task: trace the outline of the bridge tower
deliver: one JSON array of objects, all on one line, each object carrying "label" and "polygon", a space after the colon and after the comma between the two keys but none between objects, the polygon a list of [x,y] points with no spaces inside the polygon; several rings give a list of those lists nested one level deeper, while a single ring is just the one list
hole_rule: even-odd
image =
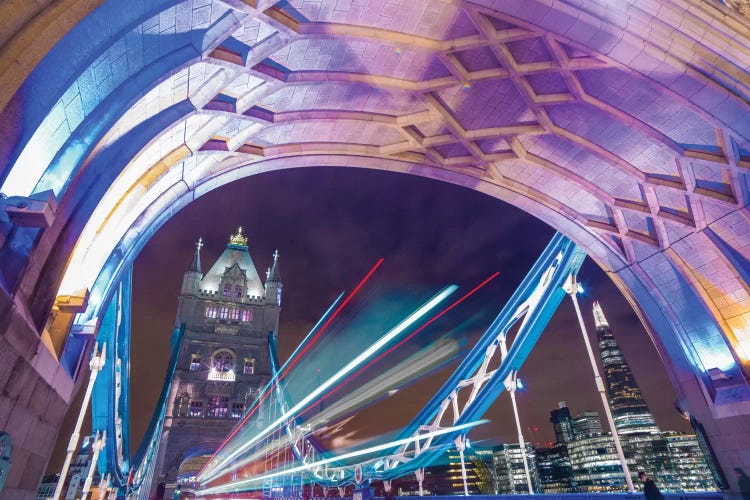
[{"label": "bridge tower", "polygon": [[169,499],[178,484],[188,484],[228,435],[271,376],[268,340],[278,332],[282,285],[278,264],[278,252],[274,253],[273,267],[267,272],[265,284],[261,281],[248,249],[247,240],[240,229],[232,236],[223,252],[207,273],[202,272],[200,255],[202,240],[198,241],[192,263],[184,274],[175,323],[176,327],[184,330],[170,395],[167,404],[159,454],[152,488]]}]

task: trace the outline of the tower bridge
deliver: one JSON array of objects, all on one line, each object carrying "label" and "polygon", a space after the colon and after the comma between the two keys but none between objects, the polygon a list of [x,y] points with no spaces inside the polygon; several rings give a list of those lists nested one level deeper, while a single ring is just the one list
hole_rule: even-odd
[{"label": "tower bridge", "polygon": [[[724,471],[750,466],[746,443],[750,443],[750,265],[747,173],[750,166],[750,21],[719,1],[679,0],[658,1],[434,0],[380,2],[187,0],[45,0],[0,4],[0,192],[0,373],[0,428],[10,431],[14,460],[2,494],[26,498],[36,488],[67,407],[88,377],[88,360],[98,337],[103,372],[122,395],[127,389],[127,345],[120,341],[128,327],[127,293],[131,263],[148,239],[178,210],[212,189],[262,171],[309,166],[340,166],[391,170],[460,184],[508,202],[549,223],[597,261],[632,304],[655,344],[677,393],[679,409],[701,423]],[[124,417],[108,431],[104,455],[114,450],[127,457],[127,407],[108,389],[108,414]]]}]

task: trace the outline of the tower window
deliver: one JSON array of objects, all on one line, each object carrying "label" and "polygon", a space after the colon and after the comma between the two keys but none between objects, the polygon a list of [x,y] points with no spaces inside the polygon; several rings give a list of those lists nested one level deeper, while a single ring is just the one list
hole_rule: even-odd
[{"label": "tower window", "polygon": [[211,367],[208,374],[208,380],[217,381],[234,382],[236,378],[234,370],[234,353],[227,349],[220,349],[212,355]]},{"label": "tower window", "polygon": [[232,406],[231,414],[231,418],[241,418],[244,412],[244,404],[242,403],[233,403]]},{"label": "tower window", "polygon": [[230,318],[233,320],[239,320],[240,310],[236,308],[232,308],[231,310],[231,314]]},{"label": "tower window", "polygon": [[203,417],[203,401],[191,401],[189,411],[189,416],[194,417]]},{"label": "tower window", "polygon": [[242,298],[243,294],[243,287],[238,285],[235,288],[235,297],[238,298]]},{"label": "tower window", "polygon": [[221,307],[219,311],[219,317],[222,319],[227,319],[229,314],[229,308],[227,307]]},{"label": "tower window", "polygon": [[213,396],[209,399],[207,411],[207,416],[210,417],[223,418],[227,417],[229,410],[229,398],[222,396]]},{"label": "tower window", "polygon": [[194,354],[191,356],[190,371],[196,371],[200,369],[201,361],[200,355],[198,354]]},{"label": "tower window", "polygon": [[247,309],[241,311],[241,318],[243,322],[248,322],[252,319],[252,314],[251,310]]},{"label": "tower window", "polygon": [[231,283],[225,283],[223,289],[223,296],[226,297],[231,297],[232,285]]},{"label": "tower window", "polygon": [[255,370],[255,359],[245,358],[244,367],[243,373],[246,375],[250,375],[254,374]]},{"label": "tower window", "polygon": [[230,350],[226,349],[221,349],[213,354],[212,370],[213,369],[219,372],[226,372],[231,371],[234,367],[234,354]]}]

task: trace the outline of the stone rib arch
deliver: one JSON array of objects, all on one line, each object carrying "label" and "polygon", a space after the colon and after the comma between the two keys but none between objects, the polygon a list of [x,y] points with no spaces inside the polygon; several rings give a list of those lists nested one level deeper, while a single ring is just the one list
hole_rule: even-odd
[{"label": "stone rib arch", "polygon": [[[56,294],[75,302],[79,290],[59,288],[65,269],[80,264],[80,252],[91,243],[104,252],[86,286],[91,292],[88,320],[97,318],[96,305],[107,297],[109,283],[165,219],[205,191],[236,178],[275,169],[319,165],[389,169],[456,183],[508,201],[547,221],[583,246],[613,277],[646,324],[687,407],[707,423],[716,442],[742,442],[748,431],[727,415],[750,415],[750,398],[742,395],[731,401],[706,372],[711,368],[726,369],[736,394],[746,394],[750,366],[750,321],[748,179],[750,160],[750,37],[750,23],[716,2],[684,0],[619,4],[601,0],[578,5],[547,0],[454,1],[426,23],[419,2],[400,2],[401,14],[374,16],[312,8],[303,2],[287,4],[215,1],[208,4],[235,21],[219,28],[193,54],[170,65],[158,63],[130,94],[102,83],[102,96],[66,138],[64,157],[39,166],[60,185],[58,212],[40,229],[33,227],[0,228],[0,251],[23,262],[2,296],[9,306],[8,322],[31,333],[16,352],[32,354]],[[29,168],[12,153],[32,136],[52,141],[52,133],[41,125],[63,99],[65,82],[93,72],[98,55],[122,45],[125,56],[135,56],[132,28],[155,16],[165,23],[151,35],[137,34],[141,48],[152,50],[167,38],[172,15],[205,16],[191,0],[144,3],[123,12],[123,0],[80,2],[67,0],[59,5],[72,7],[67,35],[60,27],[38,28],[50,13],[32,20],[33,9],[16,13],[0,61],[20,60],[18,74],[1,73],[14,97],[0,99],[3,177]],[[96,39],[68,61],[64,81],[44,81],[65,59],[65,51],[88,38]],[[166,82],[184,78],[193,86],[183,98],[161,99]],[[737,450],[727,446],[721,453],[725,468],[738,463]],[[190,74],[200,63],[219,69],[204,78]],[[34,33],[46,35],[29,44],[30,53],[19,53],[20,44]],[[304,127],[313,123],[324,131],[306,141]],[[299,137],[289,141],[273,131],[292,127]],[[34,70],[28,62],[39,58],[39,49],[49,53]],[[105,247],[91,234],[109,234],[112,239]],[[102,81],[114,67],[96,67]],[[107,99],[120,100],[119,108],[107,109]],[[574,122],[555,121],[565,111]],[[47,168],[54,163],[65,164],[61,171]],[[324,45],[344,52],[326,54]],[[365,11],[380,12],[374,2]],[[119,220],[123,230],[109,229]]]}]

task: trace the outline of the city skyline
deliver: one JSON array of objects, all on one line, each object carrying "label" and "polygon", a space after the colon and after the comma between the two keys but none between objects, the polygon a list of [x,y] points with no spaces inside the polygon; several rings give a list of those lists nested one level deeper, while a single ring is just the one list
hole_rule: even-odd
[{"label": "city skyline", "polygon": [[[704,449],[698,435],[658,429],[630,368],[620,349],[600,304],[594,300],[592,310],[598,342],[597,357],[604,369],[607,402],[615,423],[615,428],[624,449],[628,470],[621,461],[616,449],[615,430],[605,433],[599,412],[588,410],[572,415],[566,401],[559,401],[557,408],[551,410],[549,421],[555,435],[555,442],[546,446],[530,441],[503,444],[491,447],[469,447],[462,456],[450,449],[439,460],[425,470],[425,491],[440,495],[481,494],[493,489],[499,494],[598,492],[626,491],[625,472],[629,473],[634,484],[638,484],[638,474],[643,471],[658,483],[664,492],[715,491],[725,482],[716,469],[710,450]],[[401,477],[396,482],[399,494],[415,494],[415,480]]]}]

